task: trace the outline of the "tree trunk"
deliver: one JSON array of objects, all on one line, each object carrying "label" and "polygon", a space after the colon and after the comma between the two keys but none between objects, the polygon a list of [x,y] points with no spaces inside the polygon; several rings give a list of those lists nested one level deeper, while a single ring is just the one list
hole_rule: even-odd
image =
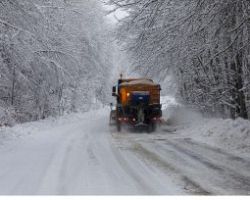
[{"label": "tree trunk", "polygon": [[246,119],[248,118],[247,108],[246,104],[246,100],[245,95],[243,89],[244,83],[243,76],[244,76],[242,68],[242,54],[240,53],[236,55],[236,67],[237,71],[236,88],[236,103],[237,105],[236,112],[238,116],[243,118]]},{"label": "tree trunk", "polygon": [[15,88],[16,76],[16,70],[14,65],[13,72],[12,86],[11,91],[11,104],[13,107],[14,103]]}]

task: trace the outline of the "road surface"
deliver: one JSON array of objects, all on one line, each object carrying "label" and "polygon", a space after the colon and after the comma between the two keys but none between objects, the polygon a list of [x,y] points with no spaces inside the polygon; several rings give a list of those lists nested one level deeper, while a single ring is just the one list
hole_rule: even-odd
[{"label": "road surface", "polygon": [[153,134],[141,133],[133,133],[128,131],[116,132],[115,128],[108,125],[108,110],[88,112],[79,119],[58,125],[56,124],[49,129],[37,130],[12,141],[3,141],[0,145],[0,195],[28,195],[33,194],[64,195],[83,195],[87,194],[94,195],[114,194],[121,195],[193,195],[200,194],[204,195],[221,194],[250,194],[250,160],[233,155],[220,149],[196,142],[188,138],[180,137],[173,132],[159,131]]}]

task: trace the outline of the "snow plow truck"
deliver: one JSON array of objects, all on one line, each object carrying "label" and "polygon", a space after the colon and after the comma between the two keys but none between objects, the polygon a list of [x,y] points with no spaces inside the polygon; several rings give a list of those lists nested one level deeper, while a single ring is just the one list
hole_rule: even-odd
[{"label": "snow plow truck", "polygon": [[113,120],[118,132],[120,132],[123,125],[127,125],[131,126],[135,128],[146,128],[149,133],[155,131],[157,124],[161,122],[162,113],[160,101],[160,93],[161,89],[160,85],[153,82],[153,80],[145,78],[131,79],[123,79],[121,74],[121,78],[118,81],[117,85],[113,87],[112,92],[112,96],[116,97],[116,103],[114,111],[111,108],[110,118],[111,122]]}]

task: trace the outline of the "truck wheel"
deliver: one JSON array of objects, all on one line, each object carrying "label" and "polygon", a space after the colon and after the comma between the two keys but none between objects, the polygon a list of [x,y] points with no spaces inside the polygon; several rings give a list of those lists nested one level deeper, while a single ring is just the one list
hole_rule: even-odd
[{"label": "truck wheel", "polygon": [[110,112],[109,124],[111,127],[112,123],[112,117]]},{"label": "truck wheel", "polygon": [[147,128],[147,133],[151,133],[152,131],[152,127],[151,123],[150,123]]},{"label": "truck wheel", "polygon": [[117,125],[117,131],[120,132],[121,130],[121,123],[118,122]]},{"label": "truck wheel", "polygon": [[148,126],[147,128],[147,132],[150,133],[154,132],[156,129],[156,124],[153,122],[151,122]]},{"label": "truck wheel", "polygon": [[156,123],[153,122],[151,125],[152,127],[152,132],[155,132],[156,130]]}]

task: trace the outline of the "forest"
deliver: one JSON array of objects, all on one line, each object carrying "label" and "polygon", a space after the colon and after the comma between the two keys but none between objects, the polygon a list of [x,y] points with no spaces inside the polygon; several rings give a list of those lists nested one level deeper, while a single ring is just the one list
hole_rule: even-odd
[{"label": "forest", "polygon": [[[102,6],[103,1],[95,0],[74,1],[56,0],[0,0],[0,126],[37,120],[72,112],[87,111],[99,104],[108,104],[110,97],[110,92],[113,71],[131,71],[154,79],[161,83],[163,88],[168,87],[170,75],[177,100],[186,106],[200,111],[208,116],[217,116],[234,119],[238,117],[249,119],[250,113],[250,2],[246,0],[107,0],[106,4],[112,8],[108,13]],[[115,27],[108,24],[105,18],[108,14],[118,10],[128,13],[125,17],[118,19]]]},{"label": "forest", "polygon": [[105,14],[101,5],[97,0],[74,1],[54,0],[0,0],[0,117],[1,125],[9,125],[20,122],[32,121],[46,118],[49,116],[56,116],[67,112],[86,111],[93,107],[99,102],[106,102],[107,96],[106,90],[109,83],[109,72],[112,67],[112,60],[108,59],[111,55],[112,43],[109,38],[109,30],[104,18]]},{"label": "forest", "polygon": [[120,9],[129,13],[129,15],[120,21],[117,33],[117,37],[125,52],[127,52],[133,64],[133,69],[146,76],[153,77],[159,80],[164,80],[168,74],[172,74],[176,83],[176,95],[181,102],[192,108],[197,109],[206,115],[211,116],[218,116],[226,118],[234,118],[241,117],[247,119],[250,115],[250,2],[247,0],[110,0],[108,3],[114,7],[113,11]]}]

